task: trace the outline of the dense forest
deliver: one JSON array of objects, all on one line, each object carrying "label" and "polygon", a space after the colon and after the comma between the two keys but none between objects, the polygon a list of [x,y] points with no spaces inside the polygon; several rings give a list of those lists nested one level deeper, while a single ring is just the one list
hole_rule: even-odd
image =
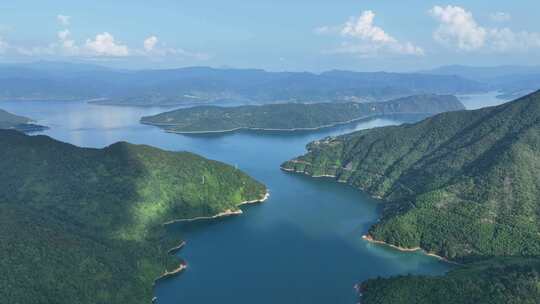
[{"label": "dense forest", "polygon": [[308,104],[292,103],[255,106],[222,107],[210,106],[203,106],[176,110],[148,117],[143,117],[141,123],[155,125],[172,132],[209,132],[230,131],[240,129],[261,129],[284,130],[312,129],[330,126],[372,116],[394,114],[432,114],[465,109],[456,96],[446,95],[419,95],[378,103],[326,103]]},{"label": "dense forest", "polygon": [[[407,248],[420,248],[455,261],[469,263],[495,256],[540,256],[540,91],[500,106],[471,111],[444,113],[415,124],[366,130],[342,136],[328,138],[310,144],[306,155],[283,164],[283,169],[315,176],[333,176],[339,181],[348,183],[383,199],[385,208],[381,220],[370,229],[369,236],[376,240]],[[377,287],[383,279],[366,285],[364,303],[396,303],[389,300],[377,302],[378,291],[387,289]],[[395,284],[413,284],[430,278],[389,280]],[[417,284],[423,288],[442,286],[442,285]],[[493,303],[522,303],[501,300]],[[450,276],[437,280],[454,279]]]},{"label": "dense forest", "polygon": [[524,258],[495,258],[487,261],[475,262],[453,270],[444,276],[437,277],[415,276],[411,275],[397,277],[389,279],[378,279],[368,280],[359,286],[359,290],[362,295],[362,304],[430,304],[441,303],[464,304],[535,304],[540,302],[540,289],[537,285],[540,281],[540,259]]},{"label": "dense forest", "polygon": [[14,129],[23,132],[27,132],[40,131],[46,129],[46,127],[37,125],[30,123],[33,121],[29,118],[15,115],[1,109],[0,110],[0,129]]},{"label": "dense forest", "polygon": [[5,273],[0,279],[0,298],[7,303],[56,303],[61,304],[86,303],[101,304],[152,303],[154,281],[167,270],[171,271],[179,267],[179,261],[168,253],[169,249],[179,244],[178,240],[164,233],[163,223],[177,219],[210,216],[228,210],[236,210],[241,202],[262,199],[266,192],[266,187],[233,167],[186,152],[168,152],[147,146],[134,145],[122,142],[102,149],[81,148],[56,141],[46,136],[28,136],[16,131],[0,130],[0,241],[0,267]]}]

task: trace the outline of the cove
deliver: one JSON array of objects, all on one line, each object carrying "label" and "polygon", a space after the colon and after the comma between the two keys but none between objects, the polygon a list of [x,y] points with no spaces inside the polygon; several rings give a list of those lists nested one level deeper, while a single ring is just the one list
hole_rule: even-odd
[{"label": "cove", "polygon": [[377,201],[349,186],[326,180],[282,172],[279,167],[282,162],[303,153],[308,142],[325,137],[368,128],[420,120],[416,116],[398,116],[375,118],[340,127],[310,132],[277,133],[269,132],[239,132],[228,134],[200,135],[180,135],[166,133],[157,128],[139,124],[140,117],[171,109],[118,107],[90,105],[83,102],[28,102],[0,102],[0,107],[13,113],[30,117],[51,128],[41,133],[69,143],[87,147],[101,147],[120,141],[151,145],[174,151],[186,150],[235,165],[268,186],[272,195],[266,203],[245,207],[244,215],[214,220],[168,225],[170,232],[181,236],[188,243],[177,255],[188,262],[188,268],[182,275],[157,283],[155,291],[159,304],[199,303],[356,303],[357,299],[353,285],[368,278],[401,274],[441,274],[450,269],[451,265],[418,252],[409,253],[366,242],[361,237],[377,219],[380,213],[380,206]]}]

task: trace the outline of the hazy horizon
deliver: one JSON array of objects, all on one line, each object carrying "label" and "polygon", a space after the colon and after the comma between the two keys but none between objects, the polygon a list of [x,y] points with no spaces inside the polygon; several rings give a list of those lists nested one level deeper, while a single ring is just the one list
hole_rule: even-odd
[{"label": "hazy horizon", "polygon": [[154,66],[156,67],[123,67],[114,65],[107,62],[98,62],[63,60],[30,60],[28,61],[20,61],[6,62],[0,61],[0,66],[36,66],[40,64],[74,65],[87,66],[93,66],[97,68],[102,68],[116,70],[127,70],[131,71],[152,70],[171,70],[195,68],[225,69],[238,70],[261,70],[267,72],[287,72],[310,73],[317,74],[334,71],[347,71],[360,73],[364,72],[400,73],[427,73],[430,71],[445,68],[452,68],[491,69],[515,68],[520,69],[538,69],[540,73],[540,64],[536,65],[465,65],[452,63],[432,66],[425,69],[396,70],[388,69],[349,69],[331,68],[323,70],[277,70],[255,67],[240,67],[225,65],[216,66],[210,65],[183,65],[164,67]]},{"label": "hazy horizon", "polygon": [[[412,72],[448,65],[486,66],[513,65],[540,65],[540,26],[536,14],[540,7],[540,2],[525,0],[519,1],[522,5],[500,0],[494,1],[480,0],[473,3],[462,1],[447,2],[414,0],[401,3],[390,1],[364,1],[342,0],[339,4],[323,1],[298,0],[293,2],[263,0],[247,3],[237,0],[222,2],[209,0],[199,1],[182,1],[164,0],[151,6],[143,1],[97,1],[90,3],[76,3],[65,0],[55,0],[45,2],[23,1],[0,3],[0,62],[8,63],[44,60],[92,63],[123,69],[156,69],[201,66],[263,69],[270,71],[303,71],[318,72],[331,70]],[[19,17],[14,11],[32,16],[31,20]]]}]

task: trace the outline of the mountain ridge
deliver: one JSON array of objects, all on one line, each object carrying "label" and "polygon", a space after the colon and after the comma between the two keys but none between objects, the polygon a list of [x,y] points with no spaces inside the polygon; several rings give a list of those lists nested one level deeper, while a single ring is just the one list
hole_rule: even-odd
[{"label": "mountain ridge", "polygon": [[297,102],[308,102],[366,100],[376,101],[416,94],[457,94],[484,91],[484,84],[453,76],[406,73],[332,72],[326,73],[292,72],[271,72],[255,69],[219,69],[208,67],[193,67],[159,70],[118,70],[82,65],[79,69],[77,64],[50,63],[43,63],[0,66],[0,100],[22,100],[27,99],[40,100],[75,100],[102,99],[95,104],[134,105],[146,106],[159,105],[175,105],[189,103],[201,104],[221,102],[227,100],[256,103]]}]

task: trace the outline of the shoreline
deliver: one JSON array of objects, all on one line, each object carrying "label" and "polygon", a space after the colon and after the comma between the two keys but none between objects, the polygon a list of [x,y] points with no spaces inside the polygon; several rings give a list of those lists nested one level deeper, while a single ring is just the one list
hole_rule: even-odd
[{"label": "shoreline", "polygon": [[[343,184],[348,184],[348,182],[344,180],[339,180],[337,176],[335,175],[326,174],[322,175],[311,175],[308,173],[304,171],[298,171],[294,169],[290,169],[280,166],[280,168],[282,171],[299,174],[302,174],[309,177],[320,179],[333,179],[335,182]],[[373,196],[372,197],[379,199],[381,198],[374,196]],[[357,188],[358,189],[365,192],[364,190]]]},{"label": "shoreline", "polygon": [[444,257],[438,255],[434,253],[426,251],[426,250],[420,247],[408,248],[402,247],[374,239],[371,235],[367,234],[363,235],[362,234],[362,239],[370,243],[386,246],[399,251],[404,252],[416,252],[421,251],[423,255],[434,257],[440,260],[450,264],[461,265],[460,263],[453,261],[450,260]]},{"label": "shoreline", "polygon": [[210,220],[217,219],[225,217],[244,214],[240,207],[245,205],[262,203],[266,201],[270,197],[270,193],[268,189],[264,196],[260,199],[253,200],[249,201],[245,201],[240,203],[236,206],[238,210],[228,209],[217,214],[212,216],[194,217],[195,218],[179,219],[170,221],[163,223],[164,226],[176,223],[189,222],[204,220]]},{"label": "shoreline", "polygon": [[[370,243],[386,246],[390,247],[396,250],[403,252],[412,252],[421,251],[424,255],[434,257],[438,259],[447,263],[457,265],[461,265],[460,263],[453,261],[441,256],[431,252],[429,252],[420,247],[410,248],[406,248],[384,242],[385,241],[375,240],[370,234],[362,235],[362,239]],[[281,169],[286,172],[290,172],[298,174],[303,174],[310,177],[315,178],[337,178],[337,176],[331,175],[311,175],[305,172],[301,172],[294,169],[283,168],[281,165]],[[378,200],[384,200],[381,197],[372,195],[365,191],[361,189],[354,187],[367,194],[371,197]],[[341,183],[347,183],[337,180],[334,181]]]},{"label": "shoreline", "polygon": [[168,250],[170,251],[166,252],[171,255],[173,255],[177,253],[179,251],[184,247],[185,247],[186,243],[186,241],[182,241],[179,245],[174,247]]},{"label": "shoreline", "polygon": [[[200,220],[204,220],[217,219],[223,217],[243,214],[242,209],[234,210],[229,210],[231,209],[221,212],[213,216],[205,217],[199,217],[188,219],[183,219],[171,221],[165,223],[162,225],[166,225],[181,222],[191,222]],[[160,276],[154,280],[154,284],[159,281],[168,279],[181,274],[188,268],[188,264],[185,260],[181,260],[179,266],[175,270],[171,271],[166,271]],[[242,202],[237,205],[238,208],[244,205],[254,204],[261,203],[265,202],[270,196],[270,192],[271,191],[267,190],[264,196],[260,199]],[[186,241],[182,241],[180,244],[168,250],[167,254],[171,255],[175,255],[179,251],[185,247],[187,243]],[[159,299],[155,296],[152,300],[152,303],[154,303]]]},{"label": "shoreline", "polygon": [[156,282],[162,280],[170,278],[180,274],[188,268],[187,263],[184,261],[182,261],[178,267],[175,270],[171,271],[166,271],[159,277],[155,280]]},{"label": "shoreline", "polygon": [[242,130],[251,131],[265,131],[286,132],[309,131],[315,131],[339,126],[348,124],[370,118],[382,116],[393,115],[432,115],[435,113],[419,112],[394,112],[390,113],[383,113],[368,115],[346,121],[342,122],[338,122],[317,127],[295,128],[282,129],[280,128],[267,128],[245,127],[239,127],[231,129],[223,130],[214,130],[192,131],[180,131],[170,130],[163,127],[170,126],[177,126],[174,124],[158,123],[146,122],[141,120],[140,123],[146,125],[154,126],[160,128],[168,133],[179,134],[198,134],[229,133]]}]

